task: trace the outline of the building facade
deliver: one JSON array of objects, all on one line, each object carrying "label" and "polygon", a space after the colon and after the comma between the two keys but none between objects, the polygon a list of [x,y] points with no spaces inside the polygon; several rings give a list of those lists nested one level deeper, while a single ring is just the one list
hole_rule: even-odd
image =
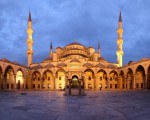
[{"label": "building facade", "polygon": [[22,66],[16,62],[12,62],[4,58],[0,60],[0,90],[20,90],[24,89],[33,90],[58,90],[66,88],[70,81],[71,87],[78,87],[80,82],[83,85],[84,89],[91,90],[121,89],[128,90],[133,89],[131,90],[140,89],[150,89],[150,58],[143,58],[136,62],[133,61],[128,63],[127,65],[122,66],[123,56],[124,53],[122,48],[123,42],[122,36],[123,32],[122,23],[121,12],[120,12],[117,31],[118,37],[117,42],[118,48],[116,52],[117,56],[117,63],[111,63],[106,60],[101,56],[100,43],[98,43],[98,52],[92,47],[87,47],[79,43],[75,42],[69,44],[64,47],[58,47],[53,51],[51,42],[49,56],[43,61],[40,63],[33,63],[32,57],[34,53],[32,48],[33,42],[32,36],[33,32],[31,14],[29,13],[27,33],[28,34],[27,43],[28,48],[27,50],[28,66]]}]

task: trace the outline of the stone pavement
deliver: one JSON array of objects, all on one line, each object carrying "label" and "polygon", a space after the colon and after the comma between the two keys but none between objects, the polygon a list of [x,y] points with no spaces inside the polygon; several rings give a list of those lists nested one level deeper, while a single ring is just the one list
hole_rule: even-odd
[{"label": "stone pavement", "polygon": [[20,92],[7,92],[9,93],[0,92],[0,120],[150,120],[150,91],[96,91],[86,91],[87,96],[63,96],[64,92],[62,91],[27,91],[27,95],[21,95]]}]

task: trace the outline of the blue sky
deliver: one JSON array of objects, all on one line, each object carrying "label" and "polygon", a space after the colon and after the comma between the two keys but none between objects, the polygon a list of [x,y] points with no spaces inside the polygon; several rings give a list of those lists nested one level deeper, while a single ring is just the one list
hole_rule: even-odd
[{"label": "blue sky", "polygon": [[123,48],[124,52],[123,61],[124,64],[127,64],[130,60],[137,61],[144,57],[150,57],[150,17],[150,0],[0,0],[0,58],[6,58],[12,61],[16,61],[22,64],[27,64],[27,58],[26,53],[27,47],[26,38],[27,40],[27,35],[26,31],[27,27],[28,12],[31,11],[34,31],[33,37],[34,41],[33,48],[34,51],[33,62],[40,62],[44,60],[49,54],[49,50],[50,42],[53,41],[53,49],[58,46],[62,47],[72,42],[76,39],[76,42],[79,42],[86,46],[93,46],[97,51],[97,46],[99,39],[101,47],[102,57],[106,58],[110,62],[116,62],[117,60],[116,54],[117,46],[116,42],[117,38],[117,34],[116,32],[118,25],[118,19],[120,8],[122,12],[123,26],[124,32],[123,37],[124,41]]}]

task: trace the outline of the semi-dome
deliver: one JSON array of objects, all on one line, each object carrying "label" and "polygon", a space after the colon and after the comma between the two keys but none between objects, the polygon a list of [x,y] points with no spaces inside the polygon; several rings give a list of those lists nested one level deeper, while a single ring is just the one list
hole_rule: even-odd
[{"label": "semi-dome", "polygon": [[39,64],[32,67],[33,69],[37,69],[44,68]]},{"label": "semi-dome", "polygon": [[75,58],[70,61],[71,62],[81,62],[76,58]]},{"label": "semi-dome", "polygon": [[8,59],[4,58],[2,58],[1,61],[10,62]]},{"label": "semi-dome", "polygon": [[111,69],[116,68],[117,68],[117,66],[111,63],[107,65],[107,68],[113,68]]},{"label": "semi-dome", "polygon": [[63,63],[60,63],[56,66],[59,67],[63,67],[68,66],[66,64],[62,62]]},{"label": "semi-dome", "polygon": [[88,63],[83,64],[84,67],[93,67],[93,65],[92,64],[87,62]]},{"label": "semi-dome", "polygon": [[139,61],[145,61],[149,60],[149,58],[143,58]]},{"label": "semi-dome", "polygon": [[103,67],[101,68],[105,67],[102,63],[99,63],[94,66],[96,67]]},{"label": "semi-dome", "polygon": [[56,67],[52,64],[50,63],[48,64],[44,67],[49,68]]}]

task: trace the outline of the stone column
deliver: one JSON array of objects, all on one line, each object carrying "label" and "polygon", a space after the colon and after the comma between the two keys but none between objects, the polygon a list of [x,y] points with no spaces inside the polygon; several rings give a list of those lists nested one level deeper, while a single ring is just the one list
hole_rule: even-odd
[{"label": "stone column", "polygon": [[145,74],[144,87],[145,90],[147,90],[147,82],[148,76],[149,75]]},{"label": "stone column", "polygon": [[14,75],[14,88],[12,89],[16,90],[16,74],[12,74]]},{"label": "stone column", "polygon": [[94,86],[94,90],[96,90],[96,76],[95,75],[93,76],[94,82],[93,80],[94,84],[93,83]]},{"label": "stone column", "polygon": [[110,76],[108,74],[107,81],[107,88],[110,89]]},{"label": "stone column", "polygon": [[8,90],[7,89],[7,78],[5,76],[3,80],[5,81],[3,81],[4,91]]},{"label": "stone column", "polygon": [[54,82],[54,91],[56,88],[56,76],[53,76],[54,80],[53,84]]},{"label": "stone column", "polygon": [[134,74],[133,77],[133,89],[136,89],[136,74]]}]

